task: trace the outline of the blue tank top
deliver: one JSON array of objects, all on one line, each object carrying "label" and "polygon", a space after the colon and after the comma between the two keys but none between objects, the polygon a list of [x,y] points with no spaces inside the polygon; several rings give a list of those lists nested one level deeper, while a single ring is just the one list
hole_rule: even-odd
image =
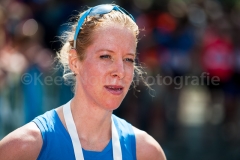
[{"label": "blue tank top", "polygon": [[[56,111],[53,109],[40,116],[36,117],[33,121],[39,128],[42,135],[43,143],[40,153],[37,160],[75,160],[75,157],[72,142],[69,134],[63,125]],[[136,141],[132,126],[129,123],[122,119],[117,117],[118,116],[113,115],[113,119],[117,129],[119,135],[122,152],[122,156],[123,160],[136,160]],[[96,160],[100,159],[105,160],[113,160],[112,145],[112,140],[110,140],[108,144],[101,152],[95,151],[83,150],[84,160]]]}]

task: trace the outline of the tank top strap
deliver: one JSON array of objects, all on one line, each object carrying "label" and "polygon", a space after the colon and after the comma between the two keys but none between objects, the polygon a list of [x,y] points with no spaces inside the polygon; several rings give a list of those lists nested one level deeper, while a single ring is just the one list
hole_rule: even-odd
[{"label": "tank top strap", "polygon": [[134,160],[136,160],[136,141],[135,134],[133,130],[133,126],[129,123],[123,119],[118,117],[117,116],[113,114],[113,119],[117,129],[119,136],[122,149],[130,155],[131,155]]}]

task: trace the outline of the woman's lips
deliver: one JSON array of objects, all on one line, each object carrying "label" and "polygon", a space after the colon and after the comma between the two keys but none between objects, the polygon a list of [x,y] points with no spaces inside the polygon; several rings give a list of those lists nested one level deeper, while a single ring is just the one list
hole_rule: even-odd
[{"label": "woman's lips", "polygon": [[114,95],[119,95],[123,93],[123,87],[118,85],[107,85],[103,87],[107,88],[105,89]]}]

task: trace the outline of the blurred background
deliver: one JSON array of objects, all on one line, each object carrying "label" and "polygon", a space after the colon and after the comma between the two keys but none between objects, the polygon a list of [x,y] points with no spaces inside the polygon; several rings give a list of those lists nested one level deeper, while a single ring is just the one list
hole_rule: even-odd
[{"label": "blurred background", "polygon": [[[240,24],[240,0],[117,0],[113,2],[129,11],[135,18],[141,30],[140,41],[138,47],[139,58],[146,70],[149,76],[154,77],[155,83],[151,83],[152,91],[136,79],[138,86],[136,90],[131,89],[120,107],[114,113],[153,136],[160,144],[165,152],[168,160],[216,160],[235,160],[240,159]],[[84,9],[88,6],[92,6],[103,3],[110,3],[114,1],[102,0],[0,0],[0,139],[15,129],[30,121],[35,117],[68,101],[73,95],[70,87],[64,84],[61,78],[62,70],[55,70],[54,58],[61,44],[58,38],[64,30],[68,28],[67,22],[71,16]],[[213,77],[217,77],[218,83],[210,83]]]}]

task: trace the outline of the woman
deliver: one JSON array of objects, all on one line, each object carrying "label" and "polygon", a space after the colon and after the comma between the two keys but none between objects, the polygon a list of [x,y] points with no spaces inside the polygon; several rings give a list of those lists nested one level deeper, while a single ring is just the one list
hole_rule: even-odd
[{"label": "woman", "polygon": [[112,114],[113,110],[118,108],[123,99],[127,93],[133,80],[134,71],[139,71],[134,64],[136,53],[137,37],[139,30],[132,16],[122,8],[116,5],[100,5],[89,9],[80,15],[78,23],[74,25],[71,32],[66,32],[66,41],[58,55],[60,62],[63,64],[65,73],[64,77],[68,79],[72,78],[76,81],[74,98],[66,104],[60,107],[45,113],[24,126],[14,131],[4,138],[0,143],[0,156],[2,160],[21,159],[26,160],[31,159],[90,159],[115,159],[161,160],[166,159],[162,149],[158,143],[148,134],[132,126],[124,120],[117,117]]}]

